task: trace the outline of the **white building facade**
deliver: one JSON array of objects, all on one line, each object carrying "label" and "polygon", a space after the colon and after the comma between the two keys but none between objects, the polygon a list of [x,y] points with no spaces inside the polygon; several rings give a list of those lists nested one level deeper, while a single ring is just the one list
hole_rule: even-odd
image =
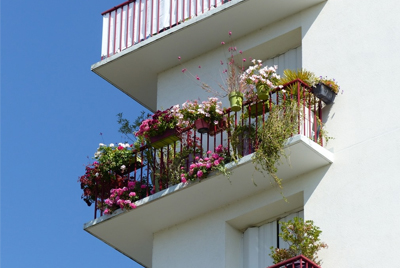
[{"label": "white building facade", "polygon": [[[180,1],[155,1],[136,0],[104,14],[102,60],[91,67],[93,71],[146,107],[153,111],[182,103],[189,99],[205,99],[210,96],[180,71],[186,68],[216,89],[221,79],[219,62],[226,57],[220,43],[228,40],[228,32],[232,31],[235,45],[245,56],[263,60],[268,65],[276,64],[280,70],[304,68],[317,74],[335,78],[344,92],[337,96],[334,104],[325,106],[321,111],[327,132],[334,138],[322,147],[299,134],[288,140],[287,152],[290,156],[290,164],[284,163],[279,166],[279,176],[283,178],[283,194],[289,201],[284,201],[279,189],[255,170],[249,155],[236,164],[229,164],[233,174],[229,180],[221,175],[214,175],[199,183],[176,185],[137,202],[138,208],[129,212],[118,211],[110,216],[103,216],[85,224],[84,229],[124,254],[146,267],[174,267],[259,268],[271,265],[269,246],[284,246],[278,237],[279,221],[299,216],[313,221],[323,231],[321,239],[330,246],[319,253],[324,268],[343,267],[396,267],[395,257],[400,245],[400,204],[399,200],[400,176],[398,169],[400,158],[400,109],[397,102],[400,98],[400,88],[396,79],[400,71],[400,18],[400,2],[393,0],[380,1],[364,0],[345,1],[341,0],[284,0]],[[227,97],[222,102],[228,106]]]}]

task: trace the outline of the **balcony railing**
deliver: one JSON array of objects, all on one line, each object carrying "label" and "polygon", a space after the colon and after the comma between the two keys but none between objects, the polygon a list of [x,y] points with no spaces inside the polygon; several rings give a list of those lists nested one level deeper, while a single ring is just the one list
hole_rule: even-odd
[{"label": "balcony railing", "polygon": [[294,257],[287,260],[274,265],[267,267],[270,268],[321,268],[319,265],[315,264],[315,263],[304,256],[303,255],[299,255],[299,256]]},{"label": "balcony railing", "polygon": [[152,36],[162,32],[188,20],[204,13],[231,0],[130,0],[102,13],[103,19],[102,42],[101,59],[107,58]]},{"label": "balcony railing", "polygon": [[[311,93],[311,88],[300,80],[296,80],[287,84],[282,88],[270,94],[269,99],[265,101],[244,103],[241,111],[237,112],[226,109],[224,116],[224,123],[205,134],[197,133],[195,129],[189,128],[181,132],[180,140],[157,149],[147,145],[134,152],[133,159],[140,159],[141,163],[126,163],[127,169],[126,174],[115,174],[126,187],[130,181],[134,181],[140,190],[138,194],[140,199],[179,183],[181,179],[176,174],[176,159],[180,158],[181,164],[178,168],[187,170],[196,156],[203,157],[207,151],[212,151],[220,145],[230,149],[230,155],[241,157],[255,152],[259,141],[257,131],[268,118],[269,114],[268,110],[274,105],[284,105],[286,97],[298,102],[299,109],[297,133],[307,137],[323,147],[321,128],[322,102]],[[96,192],[97,200],[103,202],[109,195],[109,187],[104,186]],[[247,130],[236,136],[235,131],[240,128]],[[98,208],[95,202],[94,217],[96,220]],[[232,146],[233,137],[235,137],[236,145]],[[253,130],[253,136],[245,134]],[[183,154],[186,150],[190,153]],[[99,215],[103,215],[102,210]]]}]

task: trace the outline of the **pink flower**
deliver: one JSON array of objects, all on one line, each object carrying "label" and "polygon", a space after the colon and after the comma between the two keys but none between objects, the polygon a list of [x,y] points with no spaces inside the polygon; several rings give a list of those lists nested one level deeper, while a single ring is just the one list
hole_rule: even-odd
[{"label": "pink flower", "polygon": [[200,178],[203,176],[203,173],[200,169],[197,173],[197,177]]},{"label": "pink flower", "polygon": [[224,64],[222,60],[220,62],[222,66]]},{"label": "pink flower", "polygon": [[214,163],[215,167],[216,166],[220,164],[218,160],[215,160]]},{"label": "pink flower", "polygon": [[130,206],[133,210],[134,209],[136,208],[136,205],[133,203],[131,203]]},{"label": "pink flower", "polygon": [[222,45],[224,45],[226,43],[222,41],[221,44]]},{"label": "pink flower", "polygon": [[141,187],[141,189],[146,189],[148,187],[144,184],[142,184]]},{"label": "pink flower", "polygon": [[200,64],[198,67],[199,68],[201,68]]},{"label": "pink flower", "polygon": [[180,58],[182,57],[178,56],[178,60],[182,59]]},{"label": "pink flower", "polygon": [[243,62],[246,62],[246,60],[247,59],[243,58]]},{"label": "pink flower", "polygon": [[182,73],[183,73],[188,69],[184,68],[182,69]]},{"label": "pink flower", "polygon": [[130,191],[129,196],[132,197],[136,196],[136,193],[135,192],[131,192]]},{"label": "pink flower", "polygon": [[187,181],[185,177],[182,177],[181,180],[182,183],[186,183]]},{"label": "pink flower", "polygon": [[199,80],[200,80],[199,76],[196,75],[196,79]]},{"label": "pink flower", "polygon": [[104,212],[104,214],[110,214],[110,210],[109,209],[105,209]]},{"label": "pink flower", "polygon": [[230,30],[229,33],[230,37],[232,34],[232,32]]},{"label": "pink flower", "polygon": [[243,53],[241,49],[239,52],[241,55]]},{"label": "pink flower", "polygon": [[117,147],[118,150],[123,150],[124,148],[124,147],[120,145],[120,146]]}]

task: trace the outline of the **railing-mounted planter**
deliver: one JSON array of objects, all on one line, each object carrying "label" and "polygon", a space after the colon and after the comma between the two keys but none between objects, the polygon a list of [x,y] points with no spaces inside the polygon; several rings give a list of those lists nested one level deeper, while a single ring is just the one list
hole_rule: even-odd
[{"label": "railing-mounted planter", "polygon": [[315,86],[315,87],[312,88],[312,93],[317,97],[322,100],[326,105],[331,104],[334,102],[336,95],[332,89],[326,85],[322,83],[320,83]]},{"label": "railing-mounted planter", "polygon": [[289,259],[268,267],[269,268],[321,268],[321,267],[306,257],[302,255],[300,255]]},{"label": "railing-mounted planter", "polygon": [[173,143],[179,140],[178,132],[177,129],[167,129],[163,134],[152,137],[150,137],[151,146],[156,149],[158,149]]},{"label": "railing-mounted planter", "polygon": [[196,128],[198,132],[202,134],[210,132],[209,131],[210,125],[202,118],[196,119],[194,123]]},{"label": "railing-mounted planter", "polygon": [[228,128],[228,122],[225,117],[223,119],[219,121],[217,125],[212,125],[209,131],[209,135],[212,136],[214,136],[219,133],[223,131]]},{"label": "railing-mounted planter", "polygon": [[259,102],[249,105],[249,112],[250,116],[254,118],[255,117],[269,112],[269,110],[268,103],[267,103],[263,101]]}]

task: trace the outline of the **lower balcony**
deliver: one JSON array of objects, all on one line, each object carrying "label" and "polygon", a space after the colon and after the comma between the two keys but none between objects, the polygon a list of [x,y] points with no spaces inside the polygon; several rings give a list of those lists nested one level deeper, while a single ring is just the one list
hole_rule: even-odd
[{"label": "lower balcony", "polygon": [[[215,171],[210,172],[207,177],[193,181],[183,182],[172,174],[173,159],[189,145],[196,149],[183,160],[182,170],[188,170],[196,157],[204,157],[205,153],[221,146],[231,148],[235,130],[245,126],[252,126],[256,129],[268,120],[270,108],[283,100],[277,92],[270,95],[269,100],[259,103],[245,103],[240,111],[234,112],[228,108],[224,114],[227,124],[219,129],[215,125],[213,130],[206,133],[198,133],[193,129],[185,129],[186,136],[179,136],[180,140],[155,147],[145,146],[134,153],[135,164],[128,165],[125,174],[114,174],[121,178],[119,187],[127,186],[134,181],[139,190],[139,200],[135,202],[135,210],[118,209],[111,214],[103,215],[104,209],[99,211],[96,202],[103,202],[111,195],[105,190],[110,188],[104,187],[96,191],[94,219],[83,226],[85,230],[130,258],[147,267],[152,267],[153,234],[168,227],[187,221],[205,213],[228,205],[274,187],[271,183],[271,179],[256,171],[253,161],[257,151],[260,139],[256,131],[254,136],[239,135],[239,143],[229,153],[233,159],[226,158],[225,168],[231,173],[229,177]],[[312,171],[331,164],[334,160],[333,154],[323,147],[320,121],[323,107],[323,103],[318,99],[309,95],[305,98],[298,97],[309,89],[299,81],[297,94],[288,94],[289,99],[297,96],[300,107],[296,133],[286,140],[284,150],[289,159],[282,156],[276,175],[285,182]],[[233,225],[240,231],[257,219],[257,214],[242,218]],[[182,137],[191,140],[188,145]],[[247,118],[241,115],[248,113]],[[253,108],[254,115],[250,116]]]}]

